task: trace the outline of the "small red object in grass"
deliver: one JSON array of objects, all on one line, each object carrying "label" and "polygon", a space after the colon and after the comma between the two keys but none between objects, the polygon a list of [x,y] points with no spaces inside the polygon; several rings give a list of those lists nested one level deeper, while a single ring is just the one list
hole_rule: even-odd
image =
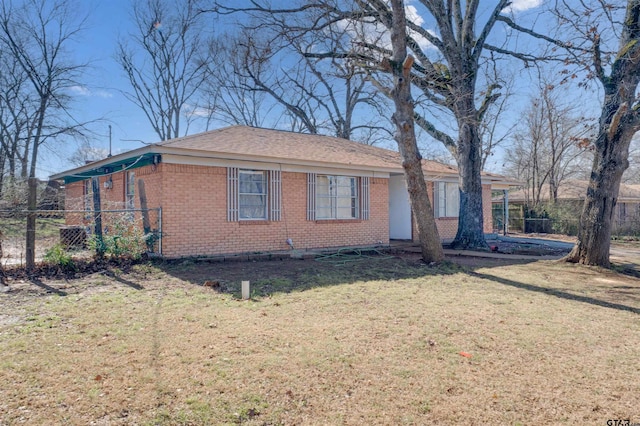
[{"label": "small red object in grass", "polygon": [[461,351],[460,353],[459,351],[459,355],[460,355],[467,358],[472,358],[472,354],[465,352]]},{"label": "small red object in grass", "polygon": [[496,245],[494,246],[490,246],[491,251],[493,252],[497,252],[498,250],[498,246]]}]

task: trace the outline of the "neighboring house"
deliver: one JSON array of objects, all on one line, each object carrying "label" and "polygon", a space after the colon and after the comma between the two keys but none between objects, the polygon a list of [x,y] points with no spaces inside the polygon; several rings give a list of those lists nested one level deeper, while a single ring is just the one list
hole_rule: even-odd
[{"label": "neighboring house", "polygon": [[[54,175],[51,179],[64,179],[66,194],[67,224],[80,224],[84,218],[79,212],[92,210],[91,177],[99,176],[101,209],[137,209],[146,204],[147,208],[161,208],[162,255],[168,258],[238,253],[272,252],[289,249],[288,239],[296,249],[388,245],[391,239],[418,240],[413,222],[399,153],[338,138],[240,126],[234,126],[150,145]],[[424,159],[423,166],[442,239],[454,238],[457,228],[458,202],[457,169]],[[509,188],[502,175],[483,174],[484,225],[486,232],[492,232],[491,189]]]},{"label": "neighboring house", "polygon": [[[614,231],[620,232],[629,230],[640,231],[640,185],[621,184],[616,205],[614,209],[613,222]],[[576,222],[579,218],[589,183],[588,181],[571,179],[562,183],[558,190],[557,203],[573,213],[572,217]],[[516,191],[509,192],[508,201],[511,211],[515,211],[519,218],[523,218],[526,207],[530,202],[531,196],[527,189],[522,188]],[[541,203],[547,203],[550,199],[548,185],[544,185],[540,194]],[[493,198],[494,209],[503,202],[503,196]]]}]

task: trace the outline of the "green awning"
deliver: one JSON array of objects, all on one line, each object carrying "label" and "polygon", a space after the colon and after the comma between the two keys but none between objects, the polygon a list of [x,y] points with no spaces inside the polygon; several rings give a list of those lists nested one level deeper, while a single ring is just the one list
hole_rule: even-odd
[{"label": "green awning", "polygon": [[94,177],[104,176],[123,171],[124,170],[129,170],[153,164],[158,164],[161,159],[161,155],[156,153],[146,153],[134,158],[120,159],[116,161],[101,164],[99,167],[85,171],[64,176],[64,183],[67,184],[83,180]]}]

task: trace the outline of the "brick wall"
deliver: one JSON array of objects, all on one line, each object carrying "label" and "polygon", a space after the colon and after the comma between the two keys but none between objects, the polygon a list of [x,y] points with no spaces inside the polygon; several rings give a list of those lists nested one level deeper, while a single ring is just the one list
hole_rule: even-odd
[{"label": "brick wall", "polygon": [[[458,217],[447,217],[445,218],[436,218],[436,226],[441,239],[446,240],[455,238],[458,226]],[[491,201],[491,185],[483,185],[483,192],[482,196],[483,200],[483,226],[485,234],[493,232]],[[434,182],[427,182],[427,186],[429,199],[433,207],[434,186]],[[413,240],[417,242],[419,239],[414,220],[413,233]]]},{"label": "brick wall", "polygon": [[163,164],[163,253],[166,257],[199,256],[233,253],[278,251],[290,249],[285,240],[291,237],[296,249],[374,245],[379,242],[388,244],[388,179],[374,178],[370,180],[370,219],[346,221],[306,221],[307,174],[282,172],[282,209],[280,221],[249,221],[227,222],[226,200],[227,170],[223,167],[211,167]]},{"label": "brick wall", "polygon": [[[388,191],[388,178],[370,178],[370,220],[307,221],[307,175],[303,173],[282,172],[282,212],[280,221],[249,221],[227,222],[227,170],[223,167],[211,167],[160,163],[156,166],[150,165],[132,170],[136,177],[135,208],[140,209],[138,180],[142,179],[145,185],[148,208],[162,207],[163,227],[163,255],[167,257],[200,256],[234,253],[280,251],[289,249],[285,239],[292,238],[296,249],[375,245],[379,243],[389,244]],[[103,209],[123,209],[125,201],[126,171],[99,178]],[[66,184],[66,209],[71,210],[84,210],[83,181]],[[436,223],[441,238],[448,239],[456,237],[458,218],[437,218]],[[484,224],[485,232],[492,232],[491,201],[490,185],[483,185]],[[67,214],[67,224],[83,224],[85,214]],[[433,182],[428,182],[429,196],[433,200]],[[104,184],[110,177],[112,184],[111,189],[105,189]],[[418,237],[414,227],[414,241]]]},{"label": "brick wall", "polygon": [[[162,164],[155,166],[151,165],[129,170],[134,173],[136,182],[134,204],[135,209],[140,209],[140,194],[138,181],[142,179],[145,185],[147,200],[147,208],[156,208],[162,205],[162,181],[161,170]],[[126,196],[125,192],[127,175],[127,170],[99,177],[100,197],[102,210],[121,210],[126,208],[125,200]],[[87,196],[84,189],[86,180],[65,184],[65,210],[84,210],[86,201],[93,211],[93,199],[91,195]],[[87,225],[88,221],[85,213],[66,213],[66,225]],[[136,219],[140,221],[140,213],[136,211]],[[109,220],[106,214],[103,218],[105,222]],[[104,186],[109,181],[110,185]]]}]

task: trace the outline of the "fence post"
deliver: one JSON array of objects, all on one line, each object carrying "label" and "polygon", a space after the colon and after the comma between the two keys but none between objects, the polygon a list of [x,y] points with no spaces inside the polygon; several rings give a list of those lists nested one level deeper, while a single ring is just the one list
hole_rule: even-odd
[{"label": "fence post", "polygon": [[35,268],[35,248],[36,214],[35,210],[37,209],[37,179],[31,176],[28,180],[28,199],[26,227],[26,269],[30,271]]},{"label": "fence post", "polygon": [[148,251],[151,252],[153,251],[153,241],[149,237],[151,230],[147,201],[144,179],[138,179],[139,196],[143,225],[143,231]]},{"label": "fence post", "polygon": [[100,186],[99,177],[92,177],[92,185],[94,216],[94,230],[96,241],[96,253],[98,257],[103,257],[105,250],[103,239],[102,225],[101,214],[101,205]]}]

